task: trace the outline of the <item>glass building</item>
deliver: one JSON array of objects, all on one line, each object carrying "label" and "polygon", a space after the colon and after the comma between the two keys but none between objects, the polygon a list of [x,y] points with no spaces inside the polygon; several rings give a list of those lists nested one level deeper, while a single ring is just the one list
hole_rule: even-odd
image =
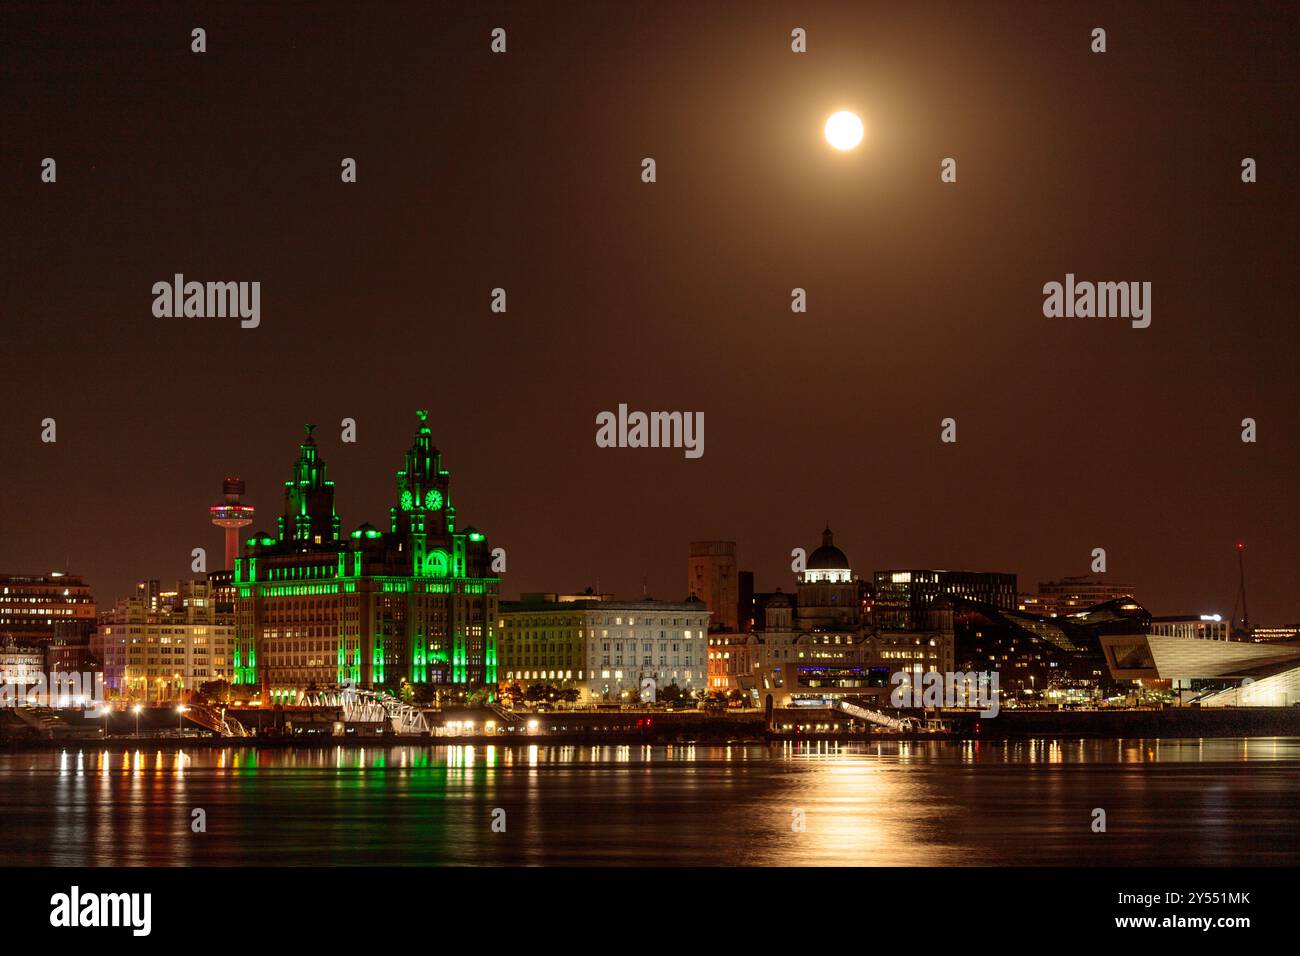
[{"label": "glass building", "polygon": [[1068,615],[1047,618],[954,595],[945,595],[935,600],[935,610],[951,614],[955,669],[963,672],[997,670],[1003,694],[1015,694],[1029,703],[1041,700],[1091,699],[1097,692],[1109,689],[1114,683],[1107,668],[1101,642],[1102,636],[1142,633],[1148,629],[1152,616],[1132,599],[1118,599]]},{"label": "glass building", "polygon": [[929,615],[935,599],[942,595],[950,595],[987,604],[999,609],[1014,609],[1017,605],[1017,577],[1013,574],[1002,573],[920,569],[877,571],[874,575],[874,592],[871,621],[878,626],[899,629],[926,629],[930,624]]}]

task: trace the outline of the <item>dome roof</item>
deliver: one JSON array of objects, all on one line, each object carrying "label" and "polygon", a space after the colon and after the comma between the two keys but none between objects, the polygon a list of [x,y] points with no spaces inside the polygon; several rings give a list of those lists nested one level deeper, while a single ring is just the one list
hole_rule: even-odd
[{"label": "dome roof", "polygon": [[837,570],[850,569],[849,561],[843,552],[833,545],[833,534],[828,526],[823,532],[823,544],[811,553],[808,559],[807,570]]}]

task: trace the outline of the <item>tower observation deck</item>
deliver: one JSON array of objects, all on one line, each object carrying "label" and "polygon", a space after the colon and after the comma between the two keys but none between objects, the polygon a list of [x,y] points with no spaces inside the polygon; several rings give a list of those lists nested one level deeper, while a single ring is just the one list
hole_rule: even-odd
[{"label": "tower observation deck", "polygon": [[241,498],[245,491],[245,482],[239,477],[226,477],[223,482],[224,503],[211,506],[210,513],[212,524],[225,530],[225,552],[223,569],[232,570],[239,551],[239,529],[253,523],[255,510],[252,506],[241,504]]}]

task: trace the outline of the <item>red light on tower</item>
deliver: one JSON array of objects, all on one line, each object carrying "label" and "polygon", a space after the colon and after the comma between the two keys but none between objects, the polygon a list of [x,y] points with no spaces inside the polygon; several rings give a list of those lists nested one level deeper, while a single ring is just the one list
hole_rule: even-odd
[{"label": "red light on tower", "polygon": [[[1247,603],[1246,588],[1244,574],[1244,554],[1245,546],[1244,542],[1238,542],[1237,547],[1239,570],[1239,589],[1236,603],[1241,605],[1242,613],[1242,623],[1241,628],[1248,636],[1251,632]],[[1234,604],[1233,615],[1230,621],[1230,630],[1236,619],[1236,604]]]},{"label": "red light on tower", "polygon": [[241,504],[240,499],[245,490],[245,482],[237,477],[227,477],[223,482],[224,503],[212,506],[209,510],[212,524],[225,530],[225,570],[233,569],[239,546],[239,529],[253,523],[255,509],[251,506]]}]

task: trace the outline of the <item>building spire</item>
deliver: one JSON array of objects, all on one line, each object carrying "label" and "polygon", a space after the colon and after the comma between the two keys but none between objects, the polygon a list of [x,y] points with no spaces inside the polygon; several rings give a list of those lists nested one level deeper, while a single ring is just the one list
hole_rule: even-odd
[{"label": "building spire", "polygon": [[300,456],[294,464],[290,481],[285,483],[284,511],[278,522],[279,540],[310,541],[320,543],[337,540],[341,522],[334,510],[334,483],[327,479],[327,470],[312,435],[315,425],[307,423],[304,427],[305,436],[300,446]]}]

